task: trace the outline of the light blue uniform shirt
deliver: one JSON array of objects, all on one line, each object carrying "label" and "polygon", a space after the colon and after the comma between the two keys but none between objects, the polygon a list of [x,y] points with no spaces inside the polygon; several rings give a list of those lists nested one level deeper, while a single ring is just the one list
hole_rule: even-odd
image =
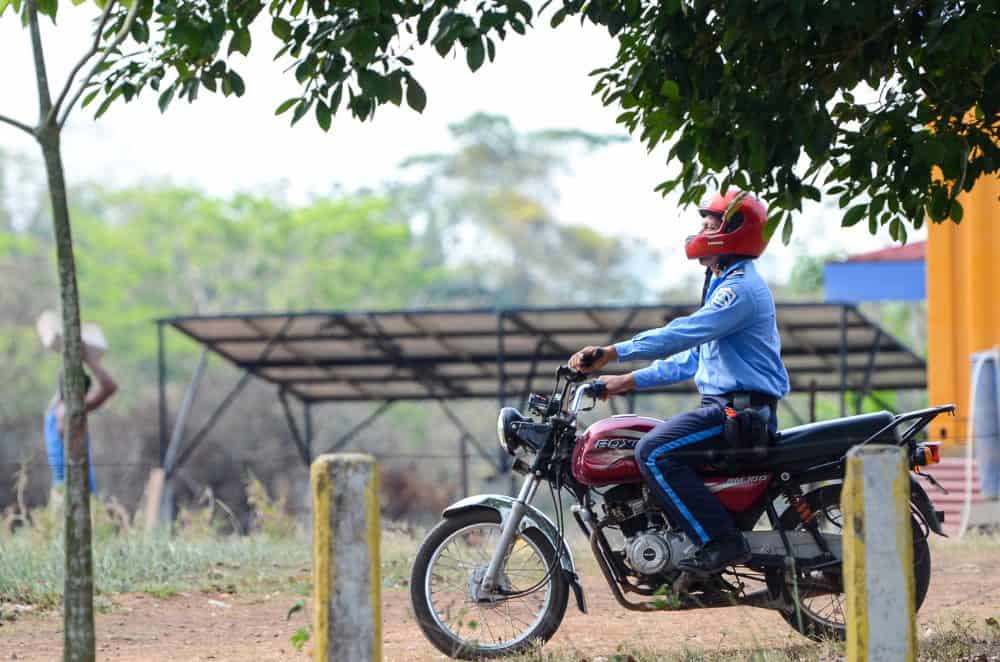
[{"label": "light blue uniform shirt", "polygon": [[780,357],[780,337],[777,329],[775,307],[772,294],[750,260],[743,260],[732,265],[711,281],[705,304],[691,315],[674,319],[663,327],[643,332],[628,340],[615,345],[620,362],[640,359],[658,359],[649,366],[633,373],[638,390],[647,390],[680,382],[693,377],[700,394],[717,395],[737,391],[754,391],[781,398],[789,391],[788,375]]}]

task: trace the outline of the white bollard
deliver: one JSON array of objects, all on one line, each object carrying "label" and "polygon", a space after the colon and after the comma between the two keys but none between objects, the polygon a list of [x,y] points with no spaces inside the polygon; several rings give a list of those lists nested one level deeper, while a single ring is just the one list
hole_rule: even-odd
[{"label": "white bollard", "polygon": [[311,466],[311,478],[313,509],[313,614],[314,659],[318,662],[380,662],[382,658],[382,641],[379,503],[376,465],[372,456],[360,454],[331,454],[318,457]]},{"label": "white bollard", "polygon": [[868,445],[854,448],[848,453],[845,483],[842,494],[844,569],[847,615],[847,658],[852,662],[911,662],[916,660],[916,644],[914,564],[910,508],[910,481],[905,450],[896,446]]}]

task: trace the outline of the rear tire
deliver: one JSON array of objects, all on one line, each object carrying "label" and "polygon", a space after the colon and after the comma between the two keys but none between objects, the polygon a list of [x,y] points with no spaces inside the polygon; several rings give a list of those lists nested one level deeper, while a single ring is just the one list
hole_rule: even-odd
[{"label": "rear tire", "polygon": [[[436,569],[443,550],[461,535],[482,536],[482,531],[499,530],[501,516],[494,510],[479,509],[460,513],[441,522],[428,534],[415,557],[410,585],[412,605],[417,623],[430,642],[446,656],[462,659],[477,659],[501,657],[525,652],[537,643],[543,643],[553,636],[561,623],[567,606],[569,586],[556,557],[555,549],[544,534],[533,528],[524,530],[514,541],[515,548],[521,540],[529,547],[534,556],[541,555],[539,567],[546,571],[556,565],[547,582],[535,595],[545,596],[545,601],[533,622],[524,623],[525,630],[511,639],[498,642],[483,641],[479,637],[499,639],[494,630],[490,630],[487,618],[497,613],[503,616],[504,605],[480,607],[467,594],[459,609],[470,617],[460,615],[457,634],[451,630],[452,623],[442,614],[436,612],[431,595],[447,592],[428,590],[432,582],[442,571]],[[482,557],[473,556],[463,570],[469,576],[486,568]],[[517,575],[510,580],[512,590],[525,589],[528,585],[513,585]],[[467,635],[463,633],[463,621],[474,628]],[[490,554],[493,548],[483,548]],[[514,572],[505,568],[502,573]],[[477,533],[466,534],[463,530]],[[510,554],[512,560],[517,553]],[[538,581],[533,578],[525,581]]]},{"label": "rear tire", "polygon": [[[820,609],[812,598],[796,599],[796,587],[785,579],[785,591],[789,599],[788,609],[781,610],[782,616],[792,627],[805,636],[815,640],[831,639],[842,640],[846,639],[846,618],[843,606],[842,566],[833,571],[823,571],[823,578],[837,583],[841,589],[838,593],[830,594],[830,610]],[[842,530],[842,516],[840,505],[842,483],[821,487],[806,494],[804,498],[819,521],[821,532],[838,533]],[[911,511],[911,523],[913,532],[915,592],[915,612],[922,605],[929,586],[931,573],[931,560],[927,537],[927,528]],[[780,518],[782,527],[788,529],[803,529],[798,512],[790,507],[783,512]],[[799,573],[803,580],[807,579],[804,573]],[[823,598],[815,598],[817,603]]]}]

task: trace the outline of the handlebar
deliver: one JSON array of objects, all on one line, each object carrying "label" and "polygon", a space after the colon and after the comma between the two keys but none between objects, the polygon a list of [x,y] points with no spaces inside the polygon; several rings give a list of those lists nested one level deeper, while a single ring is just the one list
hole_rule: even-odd
[{"label": "handlebar", "polygon": [[580,411],[584,398],[589,395],[596,399],[605,397],[607,390],[606,385],[601,380],[596,380],[586,384],[582,385],[577,388],[574,394],[574,398],[568,412],[574,415]]}]

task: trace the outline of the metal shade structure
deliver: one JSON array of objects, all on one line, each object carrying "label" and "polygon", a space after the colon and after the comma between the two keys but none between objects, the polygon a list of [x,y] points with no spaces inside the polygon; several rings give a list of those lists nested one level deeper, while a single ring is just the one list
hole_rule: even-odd
[{"label": "metal shade structure", "polygon": [[[572,353],[586,344],[606,344],[664,324],[693,310],[693,306],[635,306],[582,308],[528,308],[500,310],[421,310],[370,312],[317,312],[176,317],[161,320],[241,369],[274,384],[304,402],[408,400],[521,397],[539,379],[546,380]],[[782,356],[791,378],[793,391],[809,389],[811,382],[821,392],[921,389],[926,387],[926,362],[851,305],[777,304],[778,325],[782,338]],[[664,390],[677,393],[694,392],[689,381]],[[608,365],[608,373],[634,369],[638,364]]]},{"label": "metal shade structure", "polygon": [[[396,401],[434,400],[459,432],[459,448],[467,494],[466,448],[470,447],[503,472],[507,458],[481,446],[447,404],[453,400],[491,398],[503,403],[524,400],[532,389],[546,390],[555,371],[576,349],[589,344],[607,344],[665,324],[696,309],[690,305],[662,305],[444,310],[324,311],[183,316],[157,320],[159,336],[161,463],[168,479],[192,455],[245,385],[254,377],[276,384],[293,442],[307,465],[313,458],[313,406],[318,403],[367,401],[381,403],[368,417],[337,440],[326,452],[342,447]],[[842,415],[847,413],[846,393],[854,392],[856,406],[874,390],[926,389],[926,362],[852,304],[786,303],[777,305],[777,321],[782,340],[782,357],[790,375],[793,392],[840,392]],[[205,348],[168,438],[164,330],[171,327]],[[197,431],[185,437],[186,422],[208,354],[215,354],[244,371],[241,377]],[[658,391],[681,394],[696,391],[690,381]],[[642,364],[610,364],[605,372],[625,372]],[[290,404],[297,399],[303,412],[297,418]]]}]

